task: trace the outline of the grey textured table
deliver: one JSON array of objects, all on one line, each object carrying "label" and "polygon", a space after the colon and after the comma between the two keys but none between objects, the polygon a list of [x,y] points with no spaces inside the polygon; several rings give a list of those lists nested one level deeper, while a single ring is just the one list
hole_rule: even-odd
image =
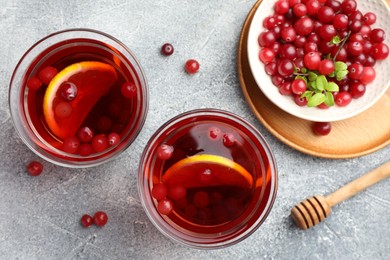
[{"label": "grey textured table", "polygon": [[[289,217],[290,208],[297,202],[316,193],[326,194],[388,160],[390,156],[390,146],[361,158],[342,160],[329,160],[308,156],[290,148],[271,135],[255,118],[245,101],[239,85],[236,66],[237,43],[242,24],[254,1],[236,0],[212,0],[208,1],[184,0],[120,0],[78,1],[0,0],[0,37],[1,41],[0,62],[0,139],[0,259],[260,259],[264,258],[285,259],[388,259],[390,252],[390,180],[385,181],[334,208],[334,212],[326,221],[315,228],[304,232],[296,229]],[[150,87],[150,109],[143,131],[129,149],[114,161],[98,167],[78,170],[58,167],[44,162],[44,173],[38,177],[31,177],[26,174],[25,167],[28,162],[38,158],[19,139],[11,123],[7,100],[9,79],[16,63],[29,46],[42,37],[55,31],[73,27],[86,27],[101,30],[118,38],[134,51],[144,68]],[[262,133],[274,151],[279,171],[279,190],[273,209],[262,227],[243,242],[225,249],[210,251],[201,251],[178,245],[165,238],[149,221],[140,203],[136,183],[137,169],[140,155],[151,134],[165,121],[181,112],[202,107],[212,107],[232,111],[254,124]],[[109,215],[109,223],[103,228],[82,228],[79,223],[80,216],[87,212],[92,213],[98,210],[105,210]],[[201,64],[201,72],[191,77],[183,72],[183,64],[187,58],[197,58]],[[171,42],[176,48],[174,55],[168,58],[159,55],[159,47],[166,42]]]}]

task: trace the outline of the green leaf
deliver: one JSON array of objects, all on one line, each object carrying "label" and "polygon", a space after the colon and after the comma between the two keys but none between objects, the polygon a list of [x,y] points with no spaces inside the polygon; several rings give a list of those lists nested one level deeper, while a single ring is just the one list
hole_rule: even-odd
[{"label": "green leaf", "polygon": [[325,88],[328,84],[328,82],[325,76],[323,75],[321,75],[316,78],[316,88],[321,91],[325,89]]},{"label": "green leaf", "polygon": [[332,78],[336,76],[335,72],[332,72],[332,73],[327,76],[330,77]]},{"label": "green leaf", "polygon": [[301,72],[303,73],[307,73],[307,69],[305,68],[301,68]]},{"label": "green leaf", "polygon": [[316,82],[317,81],[312,81],[308,83],[308,85],[309,89],[313,91],[317,89]]},{"label": "green leaf", "polygon": [[315,81],[318,76],[317,74],[311,71],[310,70],[308,74],[309,74],[308,78],[309,76],[309,81]]},{"label": "green leaf", "polygon": [[340,61],[336,61],[334,65],[335,65],[335,69],[336,73],[338,71],[342,71],[347,70],[347,64],[343,62]]},{"label": "green leaf", "polygon": [[293,63],[294,67],[294,73],[298,73],[299,70],[297,66]]},{"label": "green leaf", "polygon": [[309,90],[305,91],[306,92],[302,93],[300,97],[302,98],[306,98],[306,100],[309,100],[310,98],[313,94],[313,92],[311,91],[307,91]]},{"label": "green leaf", "polygon": [[328,106],[333,106],[334,104],[334,99],[333,95],[329,92],[326,92],[325,97],[324,103]]},{"label": "green leaf", "polygon": [[326,55],[325,59],[330,60],[332,59],[330,58],[332,58],[330,53]]},{"label": "green leaf", "polygon": [[331,39],[330,43],[333,44],[338,44],[342,41],[340,37],[339,36],[335,36]]},{"label": "green leaf", "polygon": [[317,106],[325,101],[325,95],[322,93],[317,93],[311,97],[308,101],[308,107],[313,107]]},{"label": "green leaf", "polygon": [[299,75],[298,75],[294,78],[297,79],[303,79],[301,80],[305,81],[306,85],[307,84],[307,80],[305,76]]},{"label": "green leaf", "polygon": [[325,88],[327,91],[334,92],[338,92],[339,90],[339,86],[334,82],[329,82]]},{"label": "green leaf", "polygon": [[336,77],[338,81],[342,80],[348,73],[348,70],[340,70],[342,71],[337,71],[336,73]]}]

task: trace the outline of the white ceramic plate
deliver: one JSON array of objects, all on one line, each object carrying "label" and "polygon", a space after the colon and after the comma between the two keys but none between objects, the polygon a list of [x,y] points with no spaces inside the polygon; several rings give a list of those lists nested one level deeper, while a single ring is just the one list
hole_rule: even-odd
[{"label": "white ceramic plate", "polygon": [[[356,115],[371,107],[386,91],[390,84],[390,56],[386,59],[381,61],[377,61],[374,67],[376,71],[376,79],[371,84],[367,85],[366,92],[364,96],[358,99],[353,99],[351,103],[345,107],[339,107],[336,105],[328,109],[320,109],[316,107],[298,107],[291,96],[284,96],[279,93],[278,88],[273,85],[270,77],[264,72],[264,64],[259,60],[258,55],[260,48],[257,40],[260,33],[265,30],[262,24],[264,18],[274,13],[273,7],[276,0],[263,0],[257,10],[250,25],[248,37],[248,57],[251,70],[257,84],[261,90],[272,102],[283,110],[297,117],[308,120],[313,121],[331,122],[346,119]],[[386,31],[387,37],[384,42],[390,47],[390,10],[384,0],[358,0],[358,9],[364,14],[369,11],[375,13],[377,17],[377,22],[370,28],[381,28]]]}]

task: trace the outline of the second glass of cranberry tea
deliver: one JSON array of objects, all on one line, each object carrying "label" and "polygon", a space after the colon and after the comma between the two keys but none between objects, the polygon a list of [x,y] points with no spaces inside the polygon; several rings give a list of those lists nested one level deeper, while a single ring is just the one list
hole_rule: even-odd
[{"label": "second glass of cranberry tea", "polygon": [[145,149],[140,162],[138,186],[142,203],[150,219],[163,234],[176,241],[192,247],[208,249],[225,247],[241,241],[257,229],[265,219],[270,211],[276,195],[277,183],[277,171],[273,155],[265,140],[255,128],[239,117],[229,112],[213,109],[200,109],[184,113],[168,121],[152,136]]},{"label": "second glass of cranberry tea", "polygon": [[148,106],[148,90],[143,70],[132,52],[124,45],[116,39],[104,33],[87,29],[72,29],[55,33],[44,38],[32,46],[24,55],[16,67],[11,80],[9,99],[12,118],[16,129],[24,142],[36,153],[44,159],[63,166],[76,167],[84,167],[96,165],[113,158],[128,147],[134,140],[142,128],[146,117]]}]

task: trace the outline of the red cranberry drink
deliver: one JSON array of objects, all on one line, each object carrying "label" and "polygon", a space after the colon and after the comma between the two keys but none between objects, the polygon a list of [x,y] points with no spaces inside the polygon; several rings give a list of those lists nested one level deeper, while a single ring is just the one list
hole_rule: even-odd
[{"label": "red cranberry drink", "polygon": [[264,221],[270,210],[275,199],[277,183],[276,168],[273,156],[267,144],[259,132],[252,126],[234,114],[219,110],[208,110],[204,109],[187,112],[172,119],[162,126],[152,137],[142,155],[139,172],[139,189],[142,202],[149,217],[159,230],[168,237],[183,244],[199,248],[217,248],[227,246],[242,240],[254,231]]},{"label": "red cranberry drink", "polygon": [[10,86],[10,107],[13,120],[16,128],[25,143],[35,152],[42,157],[50,161],[64,166],[81,167],[96,165],[114,157],[129,146],[139,132],[146,117],[148,97],[146,82],[141,68],[134,56],[122,43],[108,35],[95,31],[83,29],[76,29],[59,32],[48,36],[41,40],[31,47],[21,59],[14,72]]}]

